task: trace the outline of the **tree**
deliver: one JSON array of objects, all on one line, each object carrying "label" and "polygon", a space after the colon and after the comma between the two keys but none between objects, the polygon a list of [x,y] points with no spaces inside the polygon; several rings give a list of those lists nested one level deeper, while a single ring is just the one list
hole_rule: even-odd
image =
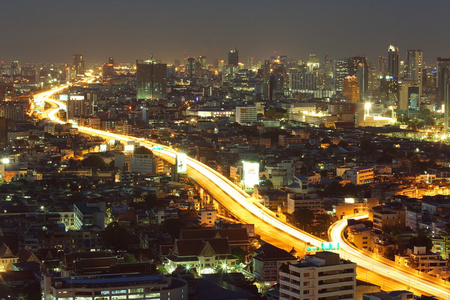
[{"label": "tree", "polygon": [[178,219],[165,219],[161,225],[161,228],[164,233],[168,233],[173,239],[180,237],[179,236],[180,231],[183,225],[183,223]]},{"label": "tree", "polygon": [[294,211],[292,215],[292,221],[295,226],[304,230],[312,225],[315,218],[314,214],[310,209],[306,208],[299,208]]},{"label": "tree", "polygon": [[108,167],[107,166],[102,157],[97,155],[93,155],[89,156],[82,161],[82,166],[87,167],[91,167],[100,169],[104,169]]},{"label": "tree", "polygon": [[111,222],[102,234],[103,243],[105,247],[113,249],[116,251],[121,250],[127,250],[129,245],[130,237],[128,231],[117,222]]}]

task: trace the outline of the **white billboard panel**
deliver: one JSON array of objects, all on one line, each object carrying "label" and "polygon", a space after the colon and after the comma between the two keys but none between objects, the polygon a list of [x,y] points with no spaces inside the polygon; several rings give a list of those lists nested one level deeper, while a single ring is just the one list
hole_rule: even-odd
[{"label": "white billboard panel", "polygon": [[176,157],[177,173],[186,173],[187,171],[187,155],[184,153],[177,153]]},{"label": "white billboard panel", "polygon": [[107,145],[105,144],[101,144],[100,147],[100,151],[102,152],[106,152],[107,150]]},{"label": "white billboard panel", "polygon": [[243,179],[244,177],[244,183],[246,187],[248,187],[253,188],[254,186],[259,184],[259,167],[260,167],[259,163],[243,162],[243,166],[244,174]]},{"label": "white billboard panel", "polygon": [[124,151],[129,152],[133,152],[135,147],[134,145],[125,145],[124,147]]}]

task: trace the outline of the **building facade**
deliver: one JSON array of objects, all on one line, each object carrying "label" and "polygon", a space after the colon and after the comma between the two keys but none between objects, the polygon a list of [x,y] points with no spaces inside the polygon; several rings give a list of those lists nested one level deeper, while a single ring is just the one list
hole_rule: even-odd
[{"label": "building facade", "polygon": [[309,255],[305,256],[305,260],[298,264],[287,266],[284,270],[280,271],[280,291],[279,300],[293,300],[320,299],[325,300],[330,299],[355,299],[356,287],[356,264],[348,261],[340,260],[339,254],[328,252],[319,252],[314,255]]}]

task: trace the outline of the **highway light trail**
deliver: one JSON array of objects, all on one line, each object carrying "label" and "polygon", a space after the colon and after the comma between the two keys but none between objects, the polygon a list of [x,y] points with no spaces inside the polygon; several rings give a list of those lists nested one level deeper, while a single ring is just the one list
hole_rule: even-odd
[{"label": "highway light trail", "polygon": [[[250,196],[221,174],[209,167],[191,158],[188,158],[188,167],[195,170],[203,183],[202,187],[207,190],[219,189],[230,197],[215,198],[216,200],[229,210],[243,222],[260,222],[260,226],[265,226],[264,229],[260,228],[258,230],[267,230],[271,228],[271,232],[281,232],[280,236],[272,236],[276,239],[280,239],[284,244],[290,241],[282,239],[287,235],[316,247],[321,247],[323,240],[302,231],[282,221],[272,212],[253,203]],[[334,224],[330,231],[331,240],[341,243],[339,253],[343,258],[348,259],[367,269],[385,276],[393,282],[400,282],[430,295],[445,299],[449,298],[449,287],[425,279],[394,266],[368,256],[349,245],[342,239],[342,233],[346,226],[346,219]],[[124,142],[137,142],[157,153],[160,157],[173,163],[176,157],[177,152],[169,147],[150,142],[140,138],[122,135],[82,126],[72,125],[81,132],[109,139],[120,140]],[[69,86],[65,86],[54,90],[38,94],[38,99],[57,105],[56,109],[48,113],[48,118],[54,122],[64,124],[57,116],[57,111],[66,109],[65,103],[49,98],[54,94]],[[242,208],[251,213],[241,218],[238,210]],[[161,146],[162,150],[151,149],[155,146]],[[357,218],[363,218],[368,216],[360,216]]]}]

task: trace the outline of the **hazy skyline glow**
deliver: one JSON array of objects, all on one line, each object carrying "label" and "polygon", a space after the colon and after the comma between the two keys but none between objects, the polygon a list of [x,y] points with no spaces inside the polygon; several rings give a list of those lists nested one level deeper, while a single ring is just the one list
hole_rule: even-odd
[{"label": "hazy skyline glow", "polygon": [[6,63],[13,60],[24,62],[72,62],[72,53],[83,53],[88,64],[106,62],[108,56],[114,56],[120,62],[133,62],[138,58],[148,58],[152,55],[163,62],[173,63],[174,59],[183,59],[184,55],[191,56],[206,55],[210,64],[214,58],[226,59],[227,51],[235,47],[240,51],[240,61],[246,63],[249,56],[259,60],[267,58],[276,51],[291,58],[307,60],[309,53],[316,53],[322,60],[326,52],[332,59],[357,55],[366,55],[373,62],[377,55],[386,55],[389,43],[398,45],[403,59],[407,49],[422,49],[427,63],[434,64],[437,56],[450,57],[450,41],[446,36],[450,26],[447,16],[450,6],[450,2],[445,0],[423,1],[416,0],[404,1],[353,1],[348,0],[334,1],[302,1],[288,0],[276,2],[263,0],[227,1],[194,0],[190,1],[130,0],[62,1],[50,0],[28,1],[6,1],[2,4],[1,19],[3,46],[0,52],[0,59]]}]

